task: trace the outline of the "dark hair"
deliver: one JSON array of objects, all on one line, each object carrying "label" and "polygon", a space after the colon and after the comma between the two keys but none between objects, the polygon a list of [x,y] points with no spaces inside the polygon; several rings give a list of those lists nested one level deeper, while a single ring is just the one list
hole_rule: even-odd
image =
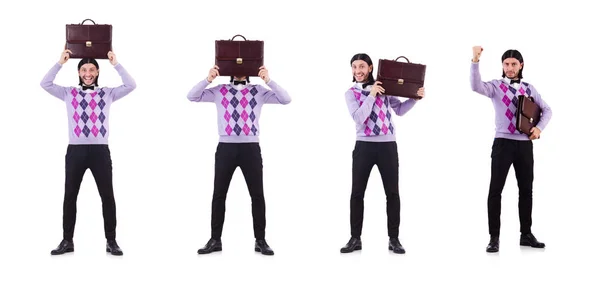
[{"label": "dark hair", "polygon": [[[78,72],[84,64],[92,63],[99,71],[99,66],[96,60],[92,58],[83,58],[78,64]],[[94,82],[95,87],[96,86],[98,86],[98,80],[99,74]],[[83,85],[83,82],[80,76],[79,78],[79,85]]]},{"label": "dark hair", "polygon": [[[510,49],[511,50],[507,50],[502,56],[502,62],[504,62],[504,60],[508,58],[512,58],[516,59],[521,63],[523,63],[523,59],[522,55],[518,50]],[[523,66],[518,73],[518,78],[521,79],[523,78],[523,70],[524,66]],[[502,76],[503,78],[506,77],[506,76],[503,69],[503,73]]]},{"label": "dark hair", "polygon": [[[230,76],[230,83],[234,81],[234,76]],[[250,83],[249,76],[246,76],[246,82],[249,83]]]},{"label": "dark hair", "polygon": [[[354,61],[358,60],[362,60],[365,61],[371,68],[373,65],[371,58],[366,54],[364,53],[358,53],[353,56],[351,60],[351,66]],[[363,88],[364,88],[369,85],[373,85],[375,82],[375,80],[373,76],[373,72],[372,69],[369,73],[368,77],[368,81],[365,83],[363,83]],[[356,82],[356,80],[354,76],[352,82]]]}]

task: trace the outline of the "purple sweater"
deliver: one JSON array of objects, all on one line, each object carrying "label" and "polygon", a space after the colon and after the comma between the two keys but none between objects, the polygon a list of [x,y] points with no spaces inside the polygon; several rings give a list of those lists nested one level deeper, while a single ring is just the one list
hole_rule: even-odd
[{"label": "purple sweater", "polygon": [[495,111],[496,138],[505,138],[515,140],[529,140],[529,134],[524,134],[519,132],[516,127],[516,113],[519,95],[525,95],[533,97],[535,103],[541,108],[542,114],[536,127],[543,131],[550,120],[552,115],[552,111],[548,104],[543,101],[540,95],[531,84],[524,82],[517,84],[510,85],[506,80],[494,80],[483,83],[479,70],[479,64],[472,62],[470,80],[472,90],[476,92],[491,98]]},{"label": "purple sweater", "polygon": [[125,70],[122,65],[118,64],[114,67],[122,79],[123,85],[115,88],[103,87],[97,87],[93,90],[82,90],[80,86],[74,87],[65,87],[54,84],[54,80],[58,72],[63,67],[57,62],[45,76],[40,84],[42,88],[52,95],[66,102],[69,134],[69,144],[108,144],[109,128],[109,111],[112,103],[133,91],[136,87],[135,81]]},{"label": "purple sweater", "polygon": [[369,95],[371,89],[370,85],[363,89],[361,83],[357,83],[345,93],[348,109],[356,125],[356,132],[357,140],[363,141],[380,142],[384,142],[395,141],[395,129],[392,117],[391,111],[400,116],[406,114],[415,104],[417,100],[411,98],[403,102],[398,98],[393,96],[381,95],[374,97]]},{"label": "purple sweater", "polygon": [[260,85],[249,84],[245,85],[223,84],[207,89],[209,82],[205,79],[192,88],[186,97],[193,102],[210,102],[215,103],[217,110],[219,141],[227,143],[238,143],[259,142],[259,133],[260,131],[259,122],[262,106],[264,104],[290,104],[291,98],[286,91],[271,79],[267,85],[272,89],[268,89]]}]

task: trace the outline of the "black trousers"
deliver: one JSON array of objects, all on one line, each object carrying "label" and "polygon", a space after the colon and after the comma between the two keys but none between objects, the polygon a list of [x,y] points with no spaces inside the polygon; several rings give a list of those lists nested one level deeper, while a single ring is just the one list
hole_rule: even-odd
[{"label": "black trousers", "polygon": [[211,237],[217,240],[221,238],[224,221],[226,196],[235,170],[239,166],[244,176],[251,197],[254,235],[257,240],[261,240],[265,238],[265,228],[266,224],[265,209],[265,203],[263,191],[263,167],[262,162],[261,149],[258,143],[221,143],[218,144],[215,156],[215,166],[214,189],[212,203],[212,211],[211,226],[212,230]]},{"label": "black trousers", "polygon": [[501,138],[496,138],[492,146],[491,163],[491,178],[488,199],[488,216],[489,232],[491,236],[499,236],[500,232],[501,198],[501,194],[511,165],[513,164],[519,190],[519,203],[518,203],[521,233],[531,233],[532,217],[532,187],[534,170],[533,145],[532,141],[520,141]]},{"label": "black trousers", "polygon": [[112,180],[112,162],[108,145],[68,145],[65,161],[65,190],[63,208],[63,238],[72,241],[76,219],[76,202],[82,180],[87,169],[89,168],[93,175],[101,198],[104,223],[105,236],[107,240],[114,240],[116,227],[116,210]]},{"label": "black trousers", "polygon": [[399,233],[400,215],[399,180],[399,164],[397,146],[397,142],[371,142],[357,141],[353,152],[352,177],[352,189],[350,203],[350,211],[351,233],[352,237],[360,237],[362,231],[364,208],[364,197],[370,173],[374,165],[377,165],[379,171],[381,176],[386,196],[387,204],[387,225],[389,237],[394,238],[398,237]]}]

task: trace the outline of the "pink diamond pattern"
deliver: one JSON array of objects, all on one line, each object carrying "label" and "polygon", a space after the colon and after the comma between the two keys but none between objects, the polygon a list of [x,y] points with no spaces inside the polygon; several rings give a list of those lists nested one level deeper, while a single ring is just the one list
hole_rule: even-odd
[{"label": "pink diamond pattern", "polygon": [[76,89],[74,87],[71,92],[72,96],[75,97],[76,97],[78,93]]},{"label": "pink diamond pattern", "polygon": [[76,108],[77,110],[77,107],[79,104],[76,99],[77,98],[73,98],[71,104],[75,110]]},{"label": "pink diamond pattern", "polygon": [[90,94],[93,99],[97,94],[97,92],[93,92]]},{"label": "pink diamond pattern", "polygon": [[499,86],[504,93],[506,93],[508,89],[509,88],[505,85],[503,84],[499,84],[501,85]]},{"label": "pink diamond pattern", "polygon": [[79,137],[81,133],[81,128],[79,126],[75,126],[77,127],[74,129],[74,133],[78,136],[76,137]]},{"label": "pink diamond pattern", "polygon": [[385,114],[381,109],[379,112],[379,115],[378,115],[381,120],[384,121],[385,121]]},{"label": "pink diamond pattern", "polygon": [[228,107],[229,103],[229,101],[224,97],[221,102],[222,105],[226,108]]},{"label": "pink diamond pattern", "polygon": [[247,121],[249,116],[248,115],[248,114],[244,109],[241,115],[241,117],[244,121],[245,122]]},{"label": "pink diamond pattern", "polygon": [[512,133],[514,133],[516,129],[516,126],[515,128],[514,124],[511,123],[508,127],[508,130]]},{"label": "pink diamond pattern", "polygon": [[383,104],[383,100],[378,96],[375,102],[377,106],[381,108]]},{"label": "pink diamond pattern", "polygon": [[248,99],[247,101],[246,97],[243,97],[240,102],[240,104],[244,109],[248,104]]},{"label": "pink diamond pattern", "polygon": [[245,89],[241,90],[241,92],[244,96],[245,95],[249,92],[247,88],[243,88]]},{"label": "pink diamond pattern", "polygon": [[228,92],[227,88],[224,86],[220,89],[220,93],[221,92],[224,97]]},{"label": "pink diamond pattern", "polygon": [[519,91],[522,96],[525,92],[525,90],[521,87],[519,90]]},{"label": "pink diamond pattern", "polygon": [[[99,131],[97,127],[94,125],[92,129],[92,133],[96,138],[97,136]],[[91,114],[94,115],[96,114]]]},{"label": "pink diamond pattern", "polygon": [[231,117],[230,113],[227,111],[226,111],[224,115],[225,120],[228,122],[230,121]]},{"label": "pink diamond pattern", "polygon": [[226,125],[228,126],[225,128],[226,133],[229,135],[231,135],[232,129],[230,125]]},{"label": "pink diamond pattern", "polygon": [[76,112],[75,112],[73,116],[73,120],[74,119],[77,124],[80,118],[79,114]]},{"label": "pink diamond pattern", "polygon": [[512,120],[514,116],[514,115],[510,109],[507,109],[505,113],[505,114],[508,119],[512,121]]},{"label": "pink diamond pattern", "polygon": [[365,129],[364,133],[368,136],[370,136],[370,135],[372,131],[368,126],[365,128]]},{"label": "pink diamond pattern", "polygon": [[505,94],[502,100],[507,107],[508,107],[511,102],[511,101],[506,94]]},{"label": "pink diamond pattern", "polygon": [[361,94],[355,91],[354,92],[355,98],[358,100],[360,100]]},{"label": "pink diamond pattern", "polygon": [[95,112],[93,112],[90,117],[90,120],[94,123],[97,121],[98,117]]},{"label": "pink diamond pattern", "polygon": [[89,105],[93,111],[95,109],[97,105],[96,101],[92,99],[89,104]]},{"label": "pink diamond pattern", "polygon": [[385,124],[384,124],[383,123],[382,130],[384,134],[387,134],[389,129]]},{"label": "pink diamond pattern", "polygon": [[246,135],[248,135],[250,131],[250,129],[248,125],[246,124],[244,124],[243,131]]}]

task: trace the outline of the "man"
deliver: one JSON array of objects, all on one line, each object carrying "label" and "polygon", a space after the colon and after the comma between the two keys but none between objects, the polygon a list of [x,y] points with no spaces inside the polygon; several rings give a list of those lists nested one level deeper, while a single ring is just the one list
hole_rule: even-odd
[{"label": "man", "polygon": [[[520,245],[538,248],[544,248],[545,244],[538,241],[531,231],[533,167],[534,162],[532,141],[540,138],[542,132],[550,120],[552,115],[551,108],[544,101],[533,85],[522,81],[524,64],[522,54],[516,50],[508,50],[502,55],[503,72],[502,79],[483,82],[479,72],[479,61],[483,48],[479,46],[474,46],[470,80],[472,90],[476,92],[491,98],[495,111],[496,134],[492,148],[491,177],[488,199],[488,218],[490,241],[487,247],[486,252],[499,252],[499,244],[501,201],[501,195],[510,166],[513,165],[519,188],[519,205],[520,230],[521,234]],[[540,108],[542,113],[540,120],[536,126],[532,128],[530,133],[520,133],[516,126],[516,113],[519,95],[530,96]]]},{"label": "man", "polygon": [[89,58],[83,59],[78,63],[79,77],[79,87],[65,87],[54,84],[54,80],[58,72],[69,59],[70,50],[63,50],[59,62],[52,67],[41,82],[41,87],[52,95],[66,102],[69,133],[69,143],[65,159],[65,189],[63,209],[63,239],[56,249],[51,251],[51,255],[58,255],[74,251],[73,237],[76,217],[76,202],[82,180],[86,170],[90,169],[95,179],[102,202],[105,235],[107,242],[105,250],[115,256],[124,254],[116,241],[116,211],[112,180],[112,162],[108,145],[109,127],[109,112],[111,104],[115,101],[124,97],[136,88],[135,82],[122,65],[118,63],[115,55],[112,51],[108,53],[108,59],[122,78],[123,85],[115,88],[103,87],[98,87],[99,66],[96,60]]},{"label": "man", "polygon": [[209,70],[208,77],[194,86],[187,96],[190,101],[197,102],[214,102],[217,108],[218,129],[220,137],[215,156],[214,192],[212,201],[211,238],[205,246],[198,250],[198,254],[206,254],[222,250],[221,235],[224,221],[226,196],[234,171],[239,166],[245,178],[252,201],[252,213],[254,225],[255,251],[267,255],[274,255],[273,251],[265,241],[265,202],[263,194],[263,169],[261,151],[259,143],[259,122],[262,104],[289,104],[291,99],[287,92],[270,78],[268,71],[264,66],[260,67],[259,75],[270,89],[257,85],[249,84],[249,80],[246,76],[232,77],[229,84],[225,84],[206,89],[209,84],[219,75],[219,67],[215,66]]},{"label": "man", "polygon": [[[340,253],[349,253],[362,249],[361,236],[362,232],[364,208],[364,197],[372,168],[376,165],[380,173],[386,197],[387,224],[389,240],[388,249],[397,254],[405,254],[406,252],[399,239],[400,211],[399,182],[399,161],[396,138],[396,130],[392,113],[402,116],[409,112],[416,104],[418,100],[413,98],[402,101],[397,97],[385,95],[385,90],[379,81],[375,81],[373,74],[373,65],[371,57],[364,53],[357,53],[350,59],[354,85],[346,91],[345,98],[349,113],[355,123],[356,135],[355,147],[352,153],[352,185],[350,201],[350,217],[351,237],[347,244],[340,249]],[[417,90],[417,95],[422,99],[425,95],[425,91],[422,87]]]}]

